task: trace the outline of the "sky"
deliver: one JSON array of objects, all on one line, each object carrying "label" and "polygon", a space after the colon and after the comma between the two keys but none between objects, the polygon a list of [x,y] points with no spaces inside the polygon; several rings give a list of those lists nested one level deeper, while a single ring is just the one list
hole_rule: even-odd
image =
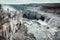
[{"label": "sky", "polygon": [[34,3],[60,3],[60,0],[0,0],[0,4],[23,4]]}]

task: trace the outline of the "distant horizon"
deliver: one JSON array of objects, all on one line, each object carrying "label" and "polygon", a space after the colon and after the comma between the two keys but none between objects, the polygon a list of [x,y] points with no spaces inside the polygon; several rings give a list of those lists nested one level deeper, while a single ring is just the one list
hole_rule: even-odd
[{"label": "distant horizon", "polygon": [[0,4],[25,4],[36,3],[60,3],[60,0],[0,0]]},{"label": "distant horizon", "polygon": [[[24,3],[27,4],[60,4],[60,3]],[[19,4],[11,3],[5,4],[7,3],[1,5],[25,5],[23,4]],[[0,2],[0,4],[1,4],[1,3]]]}]

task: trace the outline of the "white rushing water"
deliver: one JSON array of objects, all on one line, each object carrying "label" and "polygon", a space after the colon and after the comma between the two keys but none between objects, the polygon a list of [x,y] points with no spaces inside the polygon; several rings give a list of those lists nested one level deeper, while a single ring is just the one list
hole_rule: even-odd
[{"label": "white rushing water", "polygon": [[[11,31],[12,33],[11,34],[10,40],[12,40],[12,37],[16,30],[18,30],[18,27],[16,26],[17,23],[21,22],[22,25],[24,23],[24,25],[27,27],[28,33],[31,33],[34,34],[34,36],[36,37],[37,40],[48,40],[49,39],[49,40],[54,40],[52,39],[53,38],[56,31],[56,28],[55,27],[54,28],[50,27],[50,25],[48,25],[47,23],[39,19],[39,20],[29,20],[29,19],[25,19],[25,18],[23,18],[20,16],[21,14],[20,15],[18,14],[16,17],[16,18],[13,17],[12,19],[10,19],[10,26],[11,26]],[[3,7],[3,8],[6,8],[6,7]],[[46,28],[49,27],[49,29]],[[11,10],[13,9],[11,8]],[[9,8],[10,8],[10,7]],[[14,10],[14,9],[13,10]],[[19,16],[18,15],[19,15]],[[18,16],[18,17],[17,16]],[[18,18],[19,17],[19,18]]]},{"label": "white rushing water", "polygon": [[[54,40],[51,38],[53,38],[56,31],[56,28],[53,28],[49,27],[49,26],[46,22],[39,20],[30,20],[28,21],[26,20],[22,21],[26,23],[24,24],[28,29],[28,33],[31,33],[35,35],[33,36],[35,36],[37,40],[49,40],[47,39],[52,40]],[[50,29],[47,29],[48,26]]]}]

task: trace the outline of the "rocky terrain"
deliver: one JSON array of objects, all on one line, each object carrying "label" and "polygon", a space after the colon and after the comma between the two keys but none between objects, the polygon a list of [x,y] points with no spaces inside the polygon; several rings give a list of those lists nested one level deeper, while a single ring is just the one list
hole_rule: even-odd
[{"label": "rocky terrain", "polygon": [[[58,9],[56,10],[52,9],[54,10],[50,9],[51,10],[47,9],[42,10],[42,6],[40,4],[36,5],[38,4],[31,4],[33,5],[30,4],[28,5],[22,5],[18,6],[14,5],[7,6],[6,4],[6,6],[2,5],[2,9],[0,9],[0,34],[1,38],[0,36],[1,40],[5,40],[3,39],[8,40],[60,40],[60,19],[59,10]],[[13,7],[15,8],[12,8]]]}]

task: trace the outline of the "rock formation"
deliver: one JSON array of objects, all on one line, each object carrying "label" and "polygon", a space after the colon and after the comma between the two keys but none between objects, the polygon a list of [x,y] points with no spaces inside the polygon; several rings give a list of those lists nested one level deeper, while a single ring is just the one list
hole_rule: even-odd
[{"label": "rock formation", "polygon": [[[2,9],[0,10],[0,35],[1,37],[0,38],[1,38],[1,40],[4,40],[5,39],[5,40],[60,40],[60,34],[59,33],[60,33],[60,19],[59,19],[60,18],[59,15],[53,13],[50,13],[45,11],[43,12],[43,11],[39,10],[40,6],[38,7],[36,6],[36,7],[33,6],[33,7],[31,7],[32,5],[30,7],[29,6],[27,7],[26,8],[24,7],[24,8],[22,8],[23,10],[16,10],[15,11],[13,10],[12,12],[11,10],[8,9],[7,10]],[[10,7],[10,8],[12,8]],[[24,9],[25,8],[25,9]]]}]

